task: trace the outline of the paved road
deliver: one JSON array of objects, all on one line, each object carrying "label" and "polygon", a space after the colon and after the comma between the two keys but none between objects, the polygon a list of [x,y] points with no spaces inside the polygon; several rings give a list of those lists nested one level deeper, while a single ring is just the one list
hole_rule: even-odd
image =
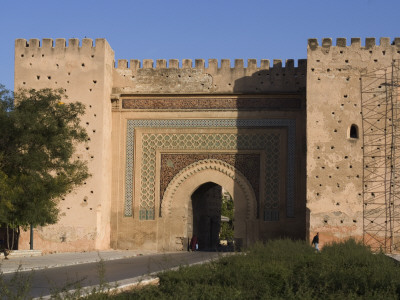
[{"label": "paved road", "polygon": [[[179,252],[181,253],[161,254],[157,254],[120,259],[103,262],[105,271],[105,280],[110,283],[121,282],[127,283],[134,278],[146,275],[175,267],[197,263],[218,258],[221,254],[213,252]],[[31,281],[32,285],[30,295],[34,297],[46,296],[51,294],[52,290],[64,288],[69,283],[76,283],[68,288],[73,289],[78,286],[85,287],[99,284],[99,263],[89,263],[83,264],[30,271],[19,272],[24,276],[32,275]],[[14,275],[14,273],[3,274],[5,281],[11,280]]]}]

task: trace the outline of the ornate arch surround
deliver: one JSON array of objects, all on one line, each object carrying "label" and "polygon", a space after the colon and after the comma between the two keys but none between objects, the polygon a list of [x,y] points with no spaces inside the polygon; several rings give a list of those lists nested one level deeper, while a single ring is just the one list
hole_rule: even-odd
[{"label": "ornate arch surround", "polygon": [[[218,179],[216,180],[210,180],[216,183],[222,185],[222,180],[217,180],[227,177],[234,182],[234,189],[239,188],[245,196],[246,210],[246,219],[255,218],[256,214],[256,195],[250,183],[244,175],[234,167],[221,160],[213,159],[207,159],[198,161],[182,169],[170,182],[166,190],[162,201],[161,214],[164,217],[172,217],[172,209],[174,197],[179,189],[184,186],[185,183],[189,178],[207,170],[211,170],[218,174],[215,179]],[[201,184],[210,181],[207,176],[206,180],[199,182],[196,187],[192,188],[188,192],[188,200],[190,196]],[[223,187],[226,188],[234,197],[234,191],[231,187]],[[233,197],[235,202],[237,200]]]}]

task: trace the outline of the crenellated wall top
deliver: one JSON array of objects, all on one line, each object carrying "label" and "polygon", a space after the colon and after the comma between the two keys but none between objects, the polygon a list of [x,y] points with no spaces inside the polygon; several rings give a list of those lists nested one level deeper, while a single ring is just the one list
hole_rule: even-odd
[{"label": "crenellated wall top", "polygon": [[41,40],[39,39],[29,39],[28,41],[25,39],[15,39],[15,47],[18,48],[44,48],[42,49],[49,48],[92,48],[105,47],[103,46],[109,43],[103,38],[95,39],[95,46],[92,39],[86,38],[82,39],[81,44],[79,39],[75,38],[68,39],[68,44],[66,39],[62,38],[58,38],[54,40],[49,38],[45,38]]},{"label": "crenellated wall top", "polygon": [[320,46],[318,39],[314,38],[308,39],[308,48],[311,50],[315,50],[320,47],[325,48],[329,48],[333,46],[342,47],[349,47],[357,49],[357,48],[362,49],[369,49],[373,47],[385,47],[385,48],[394,46],[400,49],[400,38],[396,38],[392,41],[387,37],[383,37],[379,39],[379,44],[377,44],[375,38],[365,38],[365,46],[362,47],[361,38],[351,38],[350,45],[347,45],[347,38],[336,38],[336,45],[333,45],[332,38],[323,38]]},{"label": "crenellated wall top", "polygon": [[274,59],[272,62],[272,67],[269,59],[262,59],[258,62],[257,59],[247,59],[247,67],[245,67],[244,59],[235,59],[233,68],[231,65],[231,59],[208,59],[208,67],[206,67],[206,59],[195,59],[193,64],[193,59],[184,59],[180,61],[177,59],[157,59],[154,63],[154,60],[150,59],[139,60],[133,59],[132,60],[120,59],[117,64],[116,69],[123,69],[121,70],[130,69],[134,71],[141,69],[193,69],[206,70],[204,69],[213,70],[228,70],[232,71],[245,69],[257,71],[258,70],[269,70],[270,68],[279,69],[293,70],[298,68],[302,69],[306,69],[306,59],[300,59],[296,62],[299,66],[295,67],[295,60],[291,59],[287,59],[285,62],[285,66],[282,65],[282,60],[278,59]]}]

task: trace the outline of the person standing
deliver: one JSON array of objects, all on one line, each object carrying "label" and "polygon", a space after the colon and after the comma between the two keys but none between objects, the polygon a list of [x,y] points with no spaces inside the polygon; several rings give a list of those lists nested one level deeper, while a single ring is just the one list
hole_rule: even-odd
[{"label": "person standing", "polygon": [[312,245],[314,245],[317,252],[319,252],[319,232],[317,232],[317,233],[314,237],[312,241]]},{"label": "person standing", "polygon": [[191,251],[197,251],[198,249],[198,240],[196,235],[193,235],[193,236],[190,243],[190,247]]}]

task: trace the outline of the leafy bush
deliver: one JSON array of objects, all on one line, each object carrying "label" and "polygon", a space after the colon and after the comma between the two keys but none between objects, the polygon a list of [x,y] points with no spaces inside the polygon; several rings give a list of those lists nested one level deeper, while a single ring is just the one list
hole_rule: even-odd
[{"label": "leafy bush", "polygon": [[383,254],[374,254],[365,246],[352,240],[325,246],[320,253],[316,253],[312,247],[303,241],[275,240],[264,245],[260,244],[256,245],[246,253],[224,257],[209,264],[187,267],[182,267],[177,271],[168,271],[160,274],[160,283],[158,287],[152,286],[115,296],[118,299],[243,299],[314,299],[318,298],[335,299],[395,299],[400,297],[400,269],[397,262]]}]

